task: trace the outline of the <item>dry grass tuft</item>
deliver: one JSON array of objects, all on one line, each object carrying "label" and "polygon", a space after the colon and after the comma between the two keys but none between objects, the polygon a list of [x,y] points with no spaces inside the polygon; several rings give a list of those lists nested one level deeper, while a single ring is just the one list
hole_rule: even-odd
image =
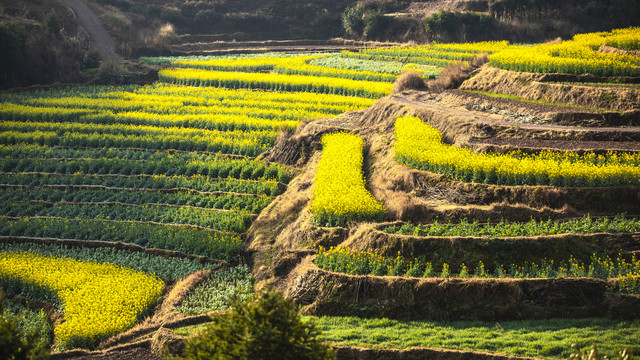
[{"label": "dry grass tuft", "polygon": [[406,90],[423,90],[427,88],[427,84],[423,77],[417,72],[413,71],[407,71],[402,74],[395,80],[394,85],[392,91],[393,94],[402,92]]},{"label": "dry grass tuft", "polygon": [[428,86],[429,90],[436,92],[441,92],[445,90],[459,87],[465,80],[469,78],[473,71],[485,64],[489,61],[488,55],[483,53],[474,57],[470,62],[463,62],[455,61],[445,68],[440,74],[437,79],[429,81]]}]

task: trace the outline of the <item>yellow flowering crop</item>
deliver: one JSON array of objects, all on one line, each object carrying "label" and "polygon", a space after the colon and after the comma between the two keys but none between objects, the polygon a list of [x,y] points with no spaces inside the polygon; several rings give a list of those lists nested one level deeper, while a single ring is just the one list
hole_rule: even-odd
[{"label": "yellow flowering crop", "polygon": [[507,49],[491,56],[490,65],[508,70],[544,73],[590,74],[598,76],[640,76],[640,58],[630,55],[605,53],[597,52],[601,45],[611,45],[634,49],[640,41],[640,27],[632,28],[615,30],[608,33],[597,33],[581,34],[574,36],[573,40],[555,44],[544,44],[527,47],[515,47]]},{"label": "yellow flowering crop", "polygon": [[294,91],[336,94],[373,98],[381,97],[391,92],[392,83],[354,80],[339,78],[334,78],[299,75],[290,75],[267,73],[253,73],[210,71],[195,69],[164,69],[159,72],[160,81],[190,86],[210,86],[232,88],[239,88],[264,89],[282,91]]},{"label": "yellow flowering crop", "polygon": [[108,263],[85,262],[67,258],[57,258],[37,255],[32,253],[17,253],[0,251],[0,284],[21,284],[22,288],[52,294],[60,301],[65,317],[65,322],[57,326],[54,331],[57,343],[60,349],[69,349],[78,347],[89,348],[93,347],[103,340],[129,328],[158,302],[163,292],[164,284],[159,278],[138,271]]},{"label": "yellow flowering crop", "polygon": [[369,220],[381,218],[386,208],[377,201],[366,188],[362,170],[363,162],[363,141],[359,136],[346,133],[325,134],[322,139],[323,149],[315,180],[311,209],[316,223],[325,226],[331,226],[342,225],[348,221]]},{"label": "yellow flowering crop", "polygon": [[399,162],[415,168],[434,172],[463,181],[479,182],[509,185],[599,186],[634,185],[640,184],[640,156],[633,154],[624,154],[610,153],[606,155],[597,155],[590,153],[581,156],[574,153],[543,152],[537,155],[526,155],[517,152],[505,155],[478,154],[468,149],[458,148],[443,143],[441,132],[415,117],[404,117],[396,119],[395,125],[396,141],[395,146],[396,158]]}]

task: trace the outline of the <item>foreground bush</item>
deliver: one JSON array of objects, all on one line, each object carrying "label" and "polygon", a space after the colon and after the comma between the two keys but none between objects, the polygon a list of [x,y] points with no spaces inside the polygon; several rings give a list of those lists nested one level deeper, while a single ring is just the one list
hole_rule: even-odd
[{"label": "foreground bush", "polygon": [[48,359],[48,352],[46,348],[46,342],[40,341],[40,333],[38,329],[31,330],[27,333],[23,333],[19,328],[18,322],[18,318],[10,319],[5,316],[4,294],[0,288],[0,359],[21,360],[33,360]]},{"label": "foreground bush", "polygon": [[276,359],[280,360],[297,359],[334,359],[335,355],[332,349],[317,339],[320,333],[312,323],[303,322],[292,301],[284,298],[277,292],[264,293],[256,303],[244,303],[236,302],[233,306],[232,311],[223,315],[213,317],[212,321],[200,335],[189,339],[186,344],[184,355],[187,360],[198,359],[259,359],[263,360]]}]

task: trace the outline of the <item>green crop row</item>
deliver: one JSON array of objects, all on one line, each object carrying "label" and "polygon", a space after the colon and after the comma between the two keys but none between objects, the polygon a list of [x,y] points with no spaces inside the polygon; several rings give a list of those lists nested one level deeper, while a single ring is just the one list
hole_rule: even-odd
[{"label": "green crop row", "polygon": [[240,196],[229,194],[218,194],[214,195],[204,194],[196,194],[188,192],[175,192],[171,193],[147,191],[131,191],[127,189],[119,190],[69,189],[61,190],[53,188],[4,188],[0,194],[0,201],[9,202],[29,201],[62,202],[116,202],[130,204],[164,204],[180,206],[187,206],[225,210],[243,210],[252,213],[258,213],[270,203],[271,199],[267,197],[249,196]]},{"label": "green crop row", "polygon": [[40,186],[73,185],[99,186],[142,190],[157,189],[178,189],[182,191],[215,192],[230,192],[242,194],[254,194],[260,196],[277,196],[283,191],[283,185],[273,180],[266,180],[258,181],[248,180],[212,178],[200,175],[188,176],[142,175],[136,176],[111,174],[113,175],[105,175],[85,174],[77,172],[71,174],[39,173],[0,173],[0,185]]},{"label": "green crop row", "polygon": [[74,219],[103,219],[121,221],[148,221],[166,224],[187,224],[225,232],[234,232],[241,233],[247,230],[252,220],[251,214],[243,211],[217,211],[199,208],[165,206],[155,205],[143,205],[129,206],[114,204],[88,204],[58,203],[51,204],[43,203],[13,202],[14,203],[0,202],[0,213],[8,217],[60,217]]},{"label": "green crop row", "polygon": [[86,174],[156,175],[183,175],[187,176],[200,175],[216,178],[256,179],[277,180],[283,182],[288,182],[288,176],[283,166],[247,159],[231,159],[225,158],[220,155],[209,155],[194,153],[182,153],[152,152],[111,149],[79,150],[71,149],[61,149],[45,146],[31,146],[24,144],[19,144],[14,146],[0,146],[0,154],[5,157],[0,160],[0,172],[43,172],[48,173],[71,174],[78,172]]},{"label": "green crop row", "polygon": [[237,267],[219,271],[212,274],[204,280],[189,292],[180,305],[175,308],[176,311],[187,314],[199,314],[206,313],[210,311],[223,310],[229,308],[232,301],[249,301],[253,296],[253,277],[250,268],[246,265],[242,265]]},{"label": "green crop row", "polygon": [[399,254],[396,258],[384,257],[374,252],[356,250],[345,247],[333,247],[328,250],[320,247],[314,262],[322,269],[350,274],[386,276],[435,277],[447,278],[451,277],[468,278],[474,277],[481,278],[531,278],[586,277],[606,279],[613,278],[625,278],[620,285],[622,292],[640,293],[640,260],[634,255],[630,261],[623,256],[619,256],[615,259],[593,255],[590,264],[584,264],[572,258],[563,263],[556,263],[542,259],[539,263],[526,263],[522,265],[510,264],[497,264],[493,273],[486,271],[485,264],[481,261],[473,268],[469,268],[463,263],[459,269],[453,269],[445,262],[441,268],[436,269],[431,262],[424,262],[419,259],[407,260]]},{"label": "green crop row", "polygon": [[493,238],[539,236],[561,234],[619,233],[627,233],[640,232],[640,219],[634,218],[627,218],[623,215],[619,215],[613,218],[593,218],[586,216],[580,219],[574,219],[566,221],[537,221],[533,218],[528,222],[510,222],[502,220],[498,223],[492,224],[481,224],[477,221],[470,222],[463,220],[459,223],[440,223],[436,221],[431,224],[415,224],[408,223],[401,225],[388,226],[383,230],[387,233],[420,236],[430,236],[489,237]]},{"label": "green crop row", "polygon": [[102,219],[72,218],[36,218],[24,217],[16,219],[9,219],[0,217],[0,236],[51,238],[91,241],[119,242],[135,244],[143,247],[179,251],[184,253],[200,255],[218,259],[230,259],[238,255],[243,247],[243,242],[238,234],[203,230],[190,227],[166,225],[127,221],[117,221]]},{"label": "green crop row", "polygon": [[6,121],[0,129],[0,143],[9,144],[32,143],[53,146],[86,147],[128,147],[157,150],[166,149],[189,151],[221,152],[229,154],[256,156],[272,146],[278,135],[278,131],[222,132],[214,130],[199,130],[189,131],[179,128],[162,128],[142,126],[128,126],[131,131],[110,125],[82,124],[76,123],[36,123],[12,122]]}]

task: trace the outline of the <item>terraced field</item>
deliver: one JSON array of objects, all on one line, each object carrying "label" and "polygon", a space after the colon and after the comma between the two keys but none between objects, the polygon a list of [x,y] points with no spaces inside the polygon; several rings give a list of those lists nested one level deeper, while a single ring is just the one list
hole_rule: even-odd
[{"label": "terraced field", "polygon": [[[556,66],[521,65],[518,61],[532,56],[532,48],[505,42],[369,49],[356,52],[246,55],[144,59],[163,66],[157,83],[144,86],[82,87],[0,94],[0,248],[0,286],[15,300],[19,294],[58,310],[50,343],[55,352],[84,347],[72,356],[99,356],[86,351],[133,343],[149,356],[161,341],[182,341],[208,319],[207,312],[225,309],[233,296],[250,299],[254,290],[272,286],[295,300],[338,349],[339,358],[434,356],[441,358],[569,357],[572,342],[589,347],[594,340],[609,355],[625,348],[640,354],[640,249],[639,96],[636,52],[640,38],[638,28],[584,36],[549,47],[536,61],[547,65],[546,55],[567,60]],[[395,77],[409,69],[434,78],[451,62],[468,61],[481,52],[491,60],[457,89],[442,92],[408,91],[390,94]],[[100,355],[115,358],[125,354],[112,349]]]}]

